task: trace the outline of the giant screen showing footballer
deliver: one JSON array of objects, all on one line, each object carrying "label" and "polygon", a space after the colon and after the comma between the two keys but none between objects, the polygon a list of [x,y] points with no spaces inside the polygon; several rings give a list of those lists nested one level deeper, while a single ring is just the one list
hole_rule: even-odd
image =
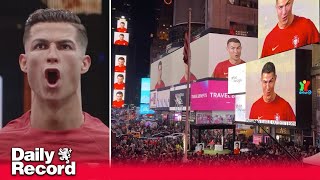
[{"label": "giant screen showing footballer", "polygon": [[313,44],[319,42],[319,0],[307,0],[309,1],[301,0],[263,0],[258,3],[259,8],[258,15],[258,20],[259,24],[258,29],[258,57],[264,57],[300,47],[309,44]]},{"label": "giant screen showing footballer", "polygon": [[295,59],[296,50],[292,50],[286,52],[271,56],[247,63],[246,74],[246,122],[254,122],[256,119],[259,123],[266,124],[285,125],[296,126],[296,96]]}]

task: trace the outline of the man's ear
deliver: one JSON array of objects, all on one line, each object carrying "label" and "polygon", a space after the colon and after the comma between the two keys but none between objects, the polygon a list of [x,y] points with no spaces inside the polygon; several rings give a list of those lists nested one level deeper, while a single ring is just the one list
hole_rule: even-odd
[{"label": "man's ear", "polygon": [[91,57],[89,55],[85,55],[82,61],[81,70],[81,74],[82,74],[86,73],[89,69],[91,65]]},{"label": "man's ear", "polygon": [[19,59],[19,63],[21,71],[24,71],[22,72],[27,73],[27,62],[26,55],[24,54],[20,54]]}]

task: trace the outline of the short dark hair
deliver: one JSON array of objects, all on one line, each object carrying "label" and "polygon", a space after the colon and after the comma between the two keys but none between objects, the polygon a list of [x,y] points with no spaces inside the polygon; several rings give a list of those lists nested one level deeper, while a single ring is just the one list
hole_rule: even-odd
[{"label": "short dark hair", "polygon": [[124,75],[122,74],[118,74],[117,77],[121,77],[124,78]]},{"label": "short dark hair", "polygon": [[118,60],[124,60],[125,61],[124,57],[119,57]]},{"label": "short dark hair", "polygon": [[74,27],[76,28],[80,42],[80,43],[84,48],[84,50],[86,50],[88,42],[87,34],[86,29],[81,22],[80,18],[75,14],[70,11],[66,10],[58,9],[51,9],[47,8],[49,9],[39,9],[35,11],[31,14],[29,16],[25,23],[25,26],[23,38],[23,44],[25,45],[26,41],[29,37],[31,27],[36,24],[39,23],[43,23],[47,22],[52,23],[66,23],[70,24]]},{"label": "short dark hair", "polygon": [[119,33],[119,36],[123,36],[125,35],[121,33],[120,35]]},{"label": "short dark hair", "polygon": [[238,141],[237,143],[236,141],[235,145],[239,145]]},{"label": "short dark hair", "polygon": [[275,65],[271,62],[267,62],[263,67],[261,72],[261,76],[263,73],[272,73],[273,72],[276,76],[276,72]]},{"label": "short dark hair", "polygon": [[119,23],[121,24],[126,24],[123,22],[123,21]]},{"label": "short dark hair", "polygon": [[230,38],[227,42],[227,46],[230,42],[239,43],[241,47],[241,43],[239,39],[235,38]]},{"label": "short dark hair", "polygon": [[120,94],[118,95],[123,95],[123,92],[119,91],[115,94],[117,95]]}]

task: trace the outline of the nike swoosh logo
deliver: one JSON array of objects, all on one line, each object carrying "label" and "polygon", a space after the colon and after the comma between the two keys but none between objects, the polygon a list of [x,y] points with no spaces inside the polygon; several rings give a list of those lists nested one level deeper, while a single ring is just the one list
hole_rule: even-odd
[{"label": "nike swoosh logo", "polygon": [[278,48],[279,45],[275,46],[273,49],[272,47],[272,51],[273,51]]},{"label": "nike swoosh logo", "polygon": [[224,73],[224,75],[227,75],[229,73]]},{"label": "nike swoosh logo", "polygon": [[264,116],[258,116],[258,119],[260,119]]}]

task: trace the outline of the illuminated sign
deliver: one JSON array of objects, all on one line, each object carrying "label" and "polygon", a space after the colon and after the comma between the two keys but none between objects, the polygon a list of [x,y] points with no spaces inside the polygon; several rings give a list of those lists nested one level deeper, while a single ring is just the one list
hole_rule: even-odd
[{"label": "illuminated sign", "polygon": [[300,95],[310,95],[312,94],[312,90],[309,89],[310,85],[310,81],[304,80],[302,81],[300,81],[299,84],[300,85],[299,92]]}]

